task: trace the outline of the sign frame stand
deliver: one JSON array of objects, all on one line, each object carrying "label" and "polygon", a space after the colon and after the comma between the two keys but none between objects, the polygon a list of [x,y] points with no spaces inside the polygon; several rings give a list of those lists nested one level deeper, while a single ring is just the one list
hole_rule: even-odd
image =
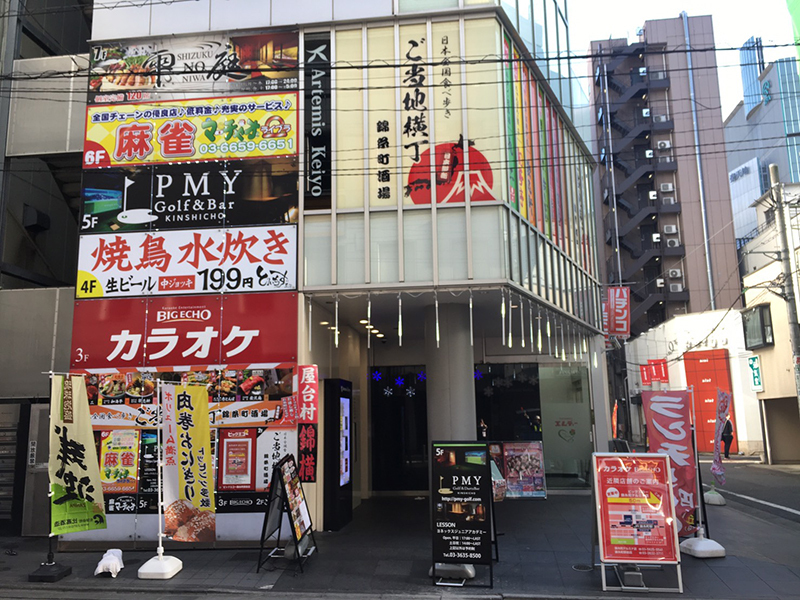
[{"label": "sign frame stand", "polygon": [[[660,454],[636,453],[629,454],[615,453],[593,453],[592,466],[594,472],[592,497],[595,507],[594,529],[597,537],[596,541],[600,549],[598,565],[594,564],[594,539],[592,547],[592,560],[593,566],[599,566],[601,571],[602,591],[673,593],[683,593],[683,585],[680,548],[677,543],[677,530],[672,530],[675,538],[675,562],[640,563],[633,561],[605,561],[603,554],[603,535],[599,521],[601,512],[600,495],[596,488],[599,475],[597,469],[596,457],[603,457],[626,456],[638,459],[650,457],[664,457],[669,471],[670,460],[668,455]],[[675,566],[677,577],[677,587],[650,587],[645,585],[641,570],[655,570],[664,571],[666,566]],[[607,573],[608,568],[612,569],[617,578],[618,586],[609,585]],[[673,509],[673,522],[674,520],[674,506],[672,502],[672,486],[669,477],[667,481],[669,492],[669,504]]]},{"label": "sign frame stand", "polygon": [[[269,497],[261,532],[256,573],[272,559],[283,559],[292,560],[291,549],[295,550],[293,559],[297,562],[295,572],[304,573],[303,566],[310,556],[318,551],[313,529],[313,523],[309,520],[309,527],[306,533],[298,539],[295,528],[290,526],[292,534],[292,539],[288,544],[281,546],[281,534],[283,525],[284,515],[289,519],[291,526],[292,513],[288,501],[288,495],[281,476],[280,466],[290,457],[294,463],[294,456],[287,453],[273,468],[270,484]],[[275,546],[271,548],[265,547],[266,542],[275,534]],[[277,528],[272,524],[272,530],[268,531],[271,516],[277,519]],[[278,510],[272,514],[271,510]]]},{"label": "sign frame stand", "polygon": [[[458,587],[467,587],[466,583],[468,579],[474,579],[476,574],[475,564],[468,562],[470,557],[465,557],[465,562],[437,562],[437,551],[435,541],[432,545],[431,567],[429,572],[433,585],[437,586]],[[486,507],[489,512],[487,516],[489,541],[488,556],[488,561],[477,563],[489,567],[489,584],[477,584],[473,587],[494,587],[494,573],[493,568],[494,562],[499,562],[499,546],[497,538],[494,499],[494,493],[490,486],[485,499]],[[492,480],[490,464],[491,458],[488,443],[471,441],[465,442],[447,440],[447,441],[431,441],[431,457],[434,457],[438,446],[458,446],[483,447],[486,470],[482,475],[491,487]],[[436,501],[433,496],[435,488],[434,483],[434,465],[431,461],[430,475],[431,479],[431,511]],[[431,514],[432,535],[436,536],[436,515]],[[451,494],[450,490],[446,491],[442,493]],[[465,494],[475,493],[466,490]]]},{"label": "sign frame stand", "polygon": [[158,524],[159,528],[157,554],[144,563],[138,570],[138,579],[154,579],[163,580],[170,579],[182,570],[183,564],[181,560],[174,556],[164,555],[163,539],[166,535],[164,531],[163,512],[164,496],[163,491],[163,469],[164,465],[163,446],[163,430],[164,416],[162,412],[161,393],[161,381],[159,378],[156,383],[156,412],[158,420],[158,439],[157,443],[158,449],[157,473],[158,477]]}]

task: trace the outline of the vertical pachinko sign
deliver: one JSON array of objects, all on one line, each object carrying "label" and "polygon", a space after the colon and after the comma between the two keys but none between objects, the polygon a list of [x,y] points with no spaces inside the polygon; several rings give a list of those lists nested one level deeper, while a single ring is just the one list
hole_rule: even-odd
[{"label": "vertical pachinko sign", "polygon": [[51,382],[50,448],[48,468],[51,493],[51,533],[55,535],[81,531],[106,528],[106,522],[102,484],[91,425],[86,385],[82,376],[68,377],[53,374]]},{"label": "vertical pachinko sign", "polygon": [[689,536],[697,530],[695,511],[697,505],[696,490],[696,462],[692,439],[691,422],[691,397],[688,391],[644,391],[641,396],[646,419],[650,452],[667,454],[671,458],[672,468],[672,482],[674,491],[675,513],[681,524],[679,536]]},{"label": "vertical pachinko sign", "polygon": [[164,503],[166,507],[164,522],[165,533],[175,541],[198,542],[212,542],[216,540],[215,521],[215,507],[208,407],[208,393],[205,386],[192,385],[180,386],[166,384],[161,386],[164,424]]}]

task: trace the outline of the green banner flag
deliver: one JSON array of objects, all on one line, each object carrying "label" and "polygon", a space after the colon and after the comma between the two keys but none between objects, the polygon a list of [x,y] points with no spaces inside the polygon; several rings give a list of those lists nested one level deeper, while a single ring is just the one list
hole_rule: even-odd
[{"label": "green banner flag", "polygon": [[49,463],[49,474],[51,493],[51,534],[56,535],[80,531],[106,528],[106,518],[104,512],[104,501],[98,461],[91,424],[86,386],[84,377],[53,375],[51,385],[50,444]]}]

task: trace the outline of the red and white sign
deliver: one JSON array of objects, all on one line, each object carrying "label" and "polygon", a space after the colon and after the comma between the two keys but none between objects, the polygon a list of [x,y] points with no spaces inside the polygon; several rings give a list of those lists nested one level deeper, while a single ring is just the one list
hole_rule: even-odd
[{"label": "red and white sign", "polygon": [[185,296],[145,299],[113,299],[75,301],[71,367],[104,372],[141,367],[167,367],[182,366],[186,370],[207,370],[207,366],[244,365],[293,362],[297,353],[297,295],[293,293],[267,293],[224,296]]},{"label": "red and white sign", "polygon": [[180,230],[153,232],[111,233],[80,236],[76,298],[118,297],[275,291],[296,289],[297,255],[297,229],[295,225],[276,225],[270,226],[200,230]]},{"label": "red and white sign", "polygon": [[639,365],[642,386],[648,386],[652,385],[652,373],[650,365]]},{"label": "red and white sign", "polygon": [[672,462],[672,484],[675,495],[675,512],[681,524],[679,535],[686,536],[693,534],[697,528],[695,512],[697,506],[696,463],[692,440],[691,419],[691,394],[686,391],[644,391],[642,395],[642,403],[645,415],[649,440],[648,451],[667,454]]},{"label": "red and white sign", "polygon": [[667,383],[669,383],[669,377],[666,359],[652,359],[648,361],[648,367],[650,371],[652,381]]},{"label": "red and white sign", "polygon": [[595,480],[597,518],[601,561],[605,563],[642,563],[676,564],[680,562],[680,557],[669,476],[671,466],[669,457],[662,454],[624,454],[618,453],[600,454],[594,453],[593,458],[593,472]]},{"label": "red and white sign", "polygon": [[608,287],[607,300],[608,326],[607,331],[610,336],[620,338],[628,338],[630,335],[630,319],[631,315],[630,296],[630,288],[624,287]]},{"label": "red and white sign", "polygon": [[245,490],[250,491],[254,490],[255,484],[256,440],[256,429],[219,429],[219,449],[217,489],[221,491]]},{"label": "red and white sign", "polygon": [[319,385],[318,365],[298,365],[297,371],[298,381],[294,388],[297,392],[298,402],[298,407],[297,424],[318,423]]}]

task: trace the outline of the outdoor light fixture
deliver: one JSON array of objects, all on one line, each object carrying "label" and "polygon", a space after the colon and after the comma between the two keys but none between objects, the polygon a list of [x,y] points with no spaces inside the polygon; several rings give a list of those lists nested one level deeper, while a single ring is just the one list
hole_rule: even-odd
[{"label": "outdoor light fixture", "polygon": [[399,346],[402,347],[403,330],[402,311],[402,301],[401,296],[398,292],[398,336]]}]

